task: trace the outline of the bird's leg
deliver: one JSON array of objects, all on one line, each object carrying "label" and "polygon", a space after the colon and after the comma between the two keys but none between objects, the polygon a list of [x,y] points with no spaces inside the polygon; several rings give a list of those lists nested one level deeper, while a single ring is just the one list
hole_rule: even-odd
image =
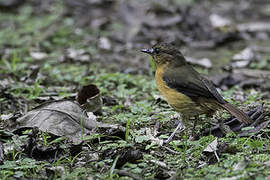
[{"label": "bird's leg", "polygon": [[191,135],[189,136],[189,140],[194,140],[195,136],[195,131],[199,116],[197,114],[197,117],[196,115],[193,123],[193,126],[191,130]]},{"label": "bird's leg", "polygon": [[230,127],[224,124],[224,121],[220,112],[218,110],[217,115],[217,117],[219,128],[224,135],[225,135],[230,132],[231,132],[231,131]]},{"label": "bird's leg", "polygon": [[183,121],[180,121],[177,126],[173,132],[169,137],[168,139],[163,142],[165,143],[169,143],[171,141],[178,130],[180,128],[182,128],[182,130],[185,130],[185,127],[183,123],[184,121],[184,117],[182,115],[182,119]]}]

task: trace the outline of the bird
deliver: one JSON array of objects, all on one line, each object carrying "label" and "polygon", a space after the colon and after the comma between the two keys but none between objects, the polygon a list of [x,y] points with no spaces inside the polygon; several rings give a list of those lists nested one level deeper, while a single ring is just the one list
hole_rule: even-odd
[{"label": "bird", "polygon": [[[191,117],[197,117],[202,114],[207,114],[205,115],[211,116],[217,111],[223,109],[227,111],[232,115],[237,118],[237,120],[246,125],[251,124],[252,121],[247,114],[240,110],[235,107],[224,99],[217,90],[214,85],[212,81],[209,80],[204,76],[198,72],[187,62],[185,58],[179,50],[174,46],[170,44],[166,43],[158,43],[151,48],[141,49],[141,52],[146,53],[152,56],[156,68],[155,71],[155,79],[157,88],[161,94],[168,103],[173,109],[181,114],[185,125]],[[170,137],[168,138],[167,143],[171,140],[179,127],[181,127],[179,122],[177,127]],[[221,128],[224,122],[219,122]]]}]

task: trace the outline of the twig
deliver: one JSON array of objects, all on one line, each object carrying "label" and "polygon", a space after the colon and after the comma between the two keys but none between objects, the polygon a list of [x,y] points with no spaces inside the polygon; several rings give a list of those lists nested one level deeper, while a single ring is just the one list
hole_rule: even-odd
[{"label": "twig", "polygon": [[161,147],[174,154],[180,154],[180,153],[169,148],[165,146],[161,146]]},{"label": "twig", "polygon": [[168,168],[166,164],[167,163],[161,162],[163,161],[154,160],[150,160],[150,162],[154,163],[163,168],[167,169]]}]

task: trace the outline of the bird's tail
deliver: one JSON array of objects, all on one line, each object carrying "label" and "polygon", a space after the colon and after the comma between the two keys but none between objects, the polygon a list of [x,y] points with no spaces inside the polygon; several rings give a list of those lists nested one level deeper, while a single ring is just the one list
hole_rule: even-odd
[{"label": "bird's tail", "polygon": [[252,121],[247,114],[240,110],[235,107],[229,103],[224,103],[226,104],[220,104],[222,108],[223,108],[228,111],[231,115],[235,116],[238,120],[238,121],[242,122],[246,124],[251,124],[252,122]]}]

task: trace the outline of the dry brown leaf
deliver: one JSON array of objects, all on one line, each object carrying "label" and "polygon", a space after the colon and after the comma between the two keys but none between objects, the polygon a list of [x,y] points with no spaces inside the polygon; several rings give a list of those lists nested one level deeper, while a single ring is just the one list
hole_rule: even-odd
[{"label": "dry brown leaf", "polygon": [[97,126],[95,120],[88,118],[83,110],[80,105],[72,101],[64,100],[56,101],[46,103],[40,106],[29,112],[23,116],[17,119],[18,126],[17,129],[25,127],[37,127],[42,131],[51,133],[58,136],[65,136],[70,139],[75,143],[80,143],[82,139],[82,135],[89,133]]}]

